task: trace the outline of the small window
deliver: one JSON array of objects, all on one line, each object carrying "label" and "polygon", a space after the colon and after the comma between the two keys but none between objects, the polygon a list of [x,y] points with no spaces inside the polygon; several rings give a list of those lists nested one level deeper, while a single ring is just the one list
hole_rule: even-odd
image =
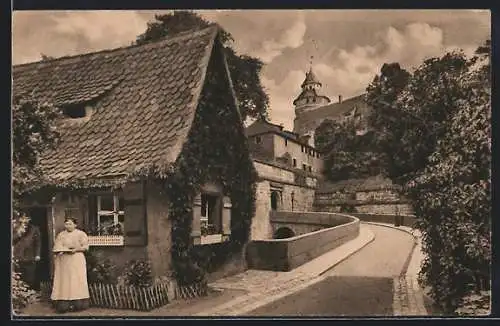
[{"label": "small window", "polygon": [[202,194],[201,199],[201,235],[203,236],[217,234],[222,234],[222,221],[221,198],[214,195]]},{"label": "small window", "polygon": [[304,146],[301,146],[301,152],[304,152]]},{"label": "small window", "polygon": [[260,136],[256,136],[255,141],[257,144],[260,144],[262,140]]},{"label": "small window", "polygon": [[310,165],[308,168],[309,172],[312,172],[312,167]]},{"label": "small window", "polygon": [[293,167],[296,167],[297,166],[297,162],[295,158],[293,160]]},{"label": "small window", "polygon": [[65,107],[63,110],[63,114],[68,117],[71,118],[82,118],[86,116],[86,110],[84,106],[74,106],[70,107]]},{"label": "small window", "polygon": [[303,170],[306,171],[307,169],[307,168],[306,164],[303,164]]},{"label": "small window", "polygon": [[285,137],[285,146],[287,146],[288,145],[288,141]]},{"label": "small window", "polygon": [[97,196],[97,235],[123,235],[124,213],[124,209],[123,198],[120,196],[112,194],[107,195],[101,195]]}]

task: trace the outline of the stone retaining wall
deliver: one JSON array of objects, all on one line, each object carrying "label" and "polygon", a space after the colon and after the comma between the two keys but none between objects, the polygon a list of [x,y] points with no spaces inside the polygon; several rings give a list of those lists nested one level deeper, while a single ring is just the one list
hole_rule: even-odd
[{"label": "stone retaining wall", "polygon": [[[372,222],[385,223],[404,226],[413,227],[415,219],[415,215],[404,215],[382,214],[358,213],[348,213],[351,215],[357,217],[361,221]],[[399,217],[399,221],[397,220]]]},{"label": "stone retaining wall", "polygon": [[[284,239],[274,239],[253,241],[248,244],[246,256],[249,269],[258,269],[280,271],[289,271],[355,238],[359,235],[359,219],[355,217],[342,214],[326,213],[281,212],[284,218],[293,219],[302,219],[306,216],[311,219],[323,223],[325,228],[317,231]],[[342,225],[338,225],[341,220]],[[328,226],[328,224],[337,226]]]}]

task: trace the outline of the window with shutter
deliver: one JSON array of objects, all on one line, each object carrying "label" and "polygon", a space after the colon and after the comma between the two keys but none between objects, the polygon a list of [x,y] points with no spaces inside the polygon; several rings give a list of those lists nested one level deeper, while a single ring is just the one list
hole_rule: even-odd
[{"label": "window with shutter", "polygon": [[147,244],[146,206],[146,202],[145,183],[136,183],[131,185],[127,185],[124,189],[124,221],[125,219],[124,228],[124,235],[125,245],[130,246],[143,246]]},{"label": "window with shutter", "polygon": [[109,193],[91,194],[88,199],[88,207],[87,232],[89,236],[89,246],[120,246],[124,244],[124,224],[123,195],[119,193],[109,192]]},{"label": "window with shutter", "polygon": [[231,205],[229,197],[223,197],[222,190],[212,185],[205,187],[199,195],[195,198],[194,202],[192,230],[193,243],[202,245],[221,242],[227,240],[231,232],[230,227],[230,217]]}]

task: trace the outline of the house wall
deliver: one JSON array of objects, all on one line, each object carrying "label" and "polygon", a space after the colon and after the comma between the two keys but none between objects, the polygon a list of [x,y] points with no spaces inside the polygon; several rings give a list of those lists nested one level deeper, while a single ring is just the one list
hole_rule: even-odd
[{"label": "house wall", "polygon": [[[88,211],[87,198],[86,194],[73,194],[71,203],[69,197],[61,193],[56,193],[52,211],[53,213],[52,219],[54,223],[54,240],[56,235],[64,229],[65,209],[71,209],[71,214],[78,219],[78,227],[85,230],[85,222],[87,218]],[[130,260],[147,259],[147,252],[145,246],[92,246],[91,249],[94,255],[98,257],[100,261],[109,260],[114,267],[112,273],[115,276],[119,276],[123,271]]]},{"label": "house wall", "polygon": [[147,225],[148,235],[147,254],[148,258],[151,263],[152,272],[155,277],[164,276],[169,273],[171,265],[171,247],[172,243],[171,232],[171,222],[169,219],[169,201],[165,191],[157,184],[150,182],[146,184],[147,196],[147,202],[146,206],[147,216]]},{"label": "house wall", "polygon": [[304,164],[312,167],[312,172],[321,172],[323,166],[322,159],[316,157],[316,151],[313,156],[307,152],[308,147],[299,144],[290,140],[285,143],[285,138],[279,135],[274,135],[274,153],[275,157],[282,157],[285,153],[289,153],[292,159],[296,159],[297,164],[296,168],[302,169]]},{"label": "house wall", "polygon": [[[273,134],[269,133],[265,133],[267,134],[262,134],[254,136],[249,137],[248,140],[250,152],[255,154],[259,157],[271,160],[275,159],[274,146],[274,139]],[[258,136],[261,139],[260,143],[255,142]]]}]

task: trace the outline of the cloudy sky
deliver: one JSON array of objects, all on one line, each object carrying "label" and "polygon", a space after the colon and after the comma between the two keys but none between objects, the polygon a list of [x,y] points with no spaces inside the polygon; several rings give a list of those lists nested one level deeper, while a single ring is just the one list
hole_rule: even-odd
[{"label": "cloudy sky", "polygon": [[[216,22],[233,35],[236,49],[241,53],[258,57],[266,64],[261,77],[271,100],[271,121],[284,124],[288,128],[292,128],[294,115],[292,101],[300,92],[300,85],[309,66],[310,57],[314,55],[313,68],[323,85],[323,93],[336,102],[340,93],[345,98],[361,94],[384,62],[398,62],[410,70],[420,64],[424,58],[441,55],[448,50],[459,48],[470,54],[490,36],[490,12],[478,10],[272,10],[235,10],[225,11],[206,10],[198,12],[209,20]],[[39,60],[41,53],[56,57],[118,47],[130,44],[138,34],[144,32],[147,22],[153,19],[154,14],[166,11],[25,11],[13,13],[13,63],[18,64]]]}]

